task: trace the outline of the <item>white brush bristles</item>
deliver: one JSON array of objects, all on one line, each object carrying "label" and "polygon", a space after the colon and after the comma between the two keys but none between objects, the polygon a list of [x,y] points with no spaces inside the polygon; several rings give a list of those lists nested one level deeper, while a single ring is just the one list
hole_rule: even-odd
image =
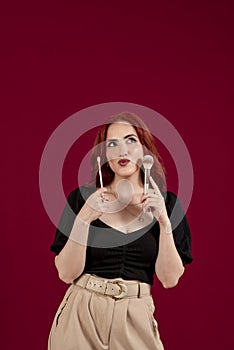
[{"label": "white brush bristles", "polygon": [[144,168],[149,170],[151,169],[154,162],[154,160],[152,156],[150,155],[145,155],[143,158],[142,163],[144,167]]},{"label": "white brush bristles", "polygon": [[149,189],[149,185],[150,169],[151,169],[154,162],[154,160],[152,156],[150,155],[145,155],[143,158],[142,163],[144,167],[145,171],[144,178],[144,194],[147,194]]}]

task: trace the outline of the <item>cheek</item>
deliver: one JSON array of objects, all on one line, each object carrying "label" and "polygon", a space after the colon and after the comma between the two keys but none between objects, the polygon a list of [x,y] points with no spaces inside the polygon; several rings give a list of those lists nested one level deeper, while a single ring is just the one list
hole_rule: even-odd
[{"label": "cheek", "polygon": [[129,151],[133,159],[134,160],[138,160],[143,158],[143,149],[141,144],[134,144],[129,146]]},{"label": "cheek", "polygon": [[110,148],[106,150],[106,157],[108,161],[112,161],[110,160],[114,159],[118,157],[118,151],[117,147],[113,148],[115,147],[111,148]]}]

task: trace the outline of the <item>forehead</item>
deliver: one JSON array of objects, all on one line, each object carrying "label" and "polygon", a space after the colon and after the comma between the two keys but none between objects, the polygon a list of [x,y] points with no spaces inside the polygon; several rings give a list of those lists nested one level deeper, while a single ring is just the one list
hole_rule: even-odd
[{"label": "forehead", "polygon": [[121,121],[122,122],[117,122],[110,125],[107,131],[107,139],[118,138],[122,138],[126,136],[126,135],[133,134],[137,136],[137,133],[135,129],[132,125],[127,122]]}]

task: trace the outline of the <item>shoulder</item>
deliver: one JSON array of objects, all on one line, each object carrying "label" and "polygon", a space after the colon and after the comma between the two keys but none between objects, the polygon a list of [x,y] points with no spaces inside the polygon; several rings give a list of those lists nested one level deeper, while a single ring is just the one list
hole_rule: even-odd
[{"label": "shoulder", "polygon": [[163,191],[163,195],[165,202],[166,206],[174,206],[176,202],[178,199],[177,195],[174,192],[168,191],[164,192]]},{"label": "shoulder", "polygon": [[71,205],[77,204],[79,205],[84,204],[84,203],[91,194],[96,191],[96,188],[94,186],[84,185],[85,186],[78,187],[72,190],[69,194],[67,198],[67,202]]},{"label": "shoulder", "polygon": [[170,191],[167,191],[163,193],[163,198],[164,196],[165,203],[168,213],[170,213],[173,211],[177,213],[177,214],[184,215],[184,210],[180,200],[176,194]]}]

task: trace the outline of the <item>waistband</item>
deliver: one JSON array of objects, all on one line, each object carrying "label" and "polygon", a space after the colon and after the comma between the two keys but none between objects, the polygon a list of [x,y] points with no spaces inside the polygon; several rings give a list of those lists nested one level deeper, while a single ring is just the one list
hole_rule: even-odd
[{"label": "waistband", "polygon": [[73,284],[89,290],[103,294],[111,297],[114,299],[130,298],[134,297],[139,298],[146,296],[151,295],[151,285],[143,282],[129,283],[127,281],[117,280],[119,279],[113,280],[108,279],[85,273],[77,279],[73,281]]}]

